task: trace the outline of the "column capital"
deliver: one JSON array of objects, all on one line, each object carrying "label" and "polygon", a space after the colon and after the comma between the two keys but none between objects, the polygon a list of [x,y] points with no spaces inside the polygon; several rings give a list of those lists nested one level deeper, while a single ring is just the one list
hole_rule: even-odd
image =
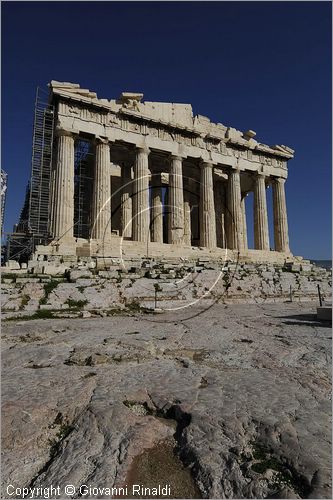
[{"label": "column capital", "polygon": [[216,165],[210,160],[205,160],[201,159],[200,164],[199,162],[200,168],[211,168],[213,169]]},{"label": "column capital", "polygon": [[262,172],[256,171],[258,172],[254,172],[254,177],[257,178],[261,178],[266,179],[267,176]]},{"label": "column capital", "polygon": [[170,157],[171,160],[179,161],[183,161],[184,157],[182,155],[176,154],[171,154]]},{"label": "column capital", "polygon": [[60,126],[57,126],[55,130],[55,133],[56,137],[64,136],[71,137],[73,138],[79,134],[79,131],[77,130],[68,130]]},{"label": "column capital", "polygon": [[236,165],[231,165],[228,173],[230,174],[231,173],[236,173],[240,174],[241,170],[238,164]]},{"label": "column capital", "polygon": [[95,144],[103,144],[108,145],[109,143],[110,142],[108,138],[100,136],[95,136]]},{"label": "column capital", "polygon": [[284,184],[286,181],[286,179],[282,177],[273,177],[272,180],[272,182],[279,184]]},{"label": "column capital", "polygon": [[136,151],[139,153],[143,153],[148,155],[150,154],[150,150],[148,146],[144,145],[142,146],[136,146]]}]

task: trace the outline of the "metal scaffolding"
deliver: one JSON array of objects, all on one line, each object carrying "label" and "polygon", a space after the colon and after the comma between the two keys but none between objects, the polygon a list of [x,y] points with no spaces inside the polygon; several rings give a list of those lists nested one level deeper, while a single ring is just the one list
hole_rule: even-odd
[{"label": "metal scaffolding", "polygon": [[94,146],[92,142],[80,138],[75,144],[75,162],[74,195],[74,236],[78,238],[83,238],[88,239],[90,235],[91,202],[92,194],[94,159]]},{"label": "metal scaffolding", "polygon": [[29,214],[28,223],[29,230],[34,234],[45,237],[49,234],[49,228],[50,184],[53,146],[54,122],[54,106],[48,103],[48,94],[38,86],[36,94],[33,135],[31,176],[30,185]]},{"label": "metal scaffolding", "polygon": [[1,203],[0,209],[1,211],[1,237],[3,233],[3,231],[4,213],[5,209],[5,205],[7,186],[7,174],[1,167]]},{"label": "metal scaffolding", "polygon": [[[54,120],[55,108],[48,100],[48,93],[37,87],[35,104],[32,149],[31,177],[27,187],[24,204],[20,216],[19,221],[12,233],[7,234],[7,259],[15,259],[22,262],[28,260],[38,244],[48,244],[52,237],[50,225],[51,187],[52,181],[51,177],[55,172],[52,166],[52,162],[54,143]],[[95,147],[93,142],[80,137],[75,144],[74,210],[74,237],[88,239],[90,235],[91,206],[94,171],[94,161]]]},{"label": "metal scaffolding", "polygon": [[31,175],[27,188],[24,203],[20,216],[19,221],[15,228],[13,233],[7,233],[7,259],[14,259],[20,261],[26,261],[34,251],[37,244],[46,244],[50,237],[49,223],[50,219],[49,213],[50,201],[50,184],[53,148],[54,120],[54,106],[48,102],[48,92],[38,87],[36,93],[34,117],[33,129]]}]

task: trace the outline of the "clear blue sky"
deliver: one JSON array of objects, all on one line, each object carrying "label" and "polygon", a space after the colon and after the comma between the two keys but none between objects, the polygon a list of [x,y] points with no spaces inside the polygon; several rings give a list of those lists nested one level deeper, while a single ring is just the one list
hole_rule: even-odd
[{"label": "clear blue sky", "polygon": [[[35,92],[38,85],[45,86],[51,79],[76,82],[105,98],[117,97],[122,90],[142,91],[148,100],[192,103],[195,112],[241,130],[254,129],[260,141],[269,144],[287,144],[296,150],[295,159],[289,162],[289,176],[286,186],[291,248],[294,254],[319,259],[331,258],[331,3],[317,2],[123,2],[2,2],[2,167],[9,173],[5,229],[10,232],[20,212],[30,171],[32,128]],[[250,214],[248,221],[250,228],[252,219]]]}]

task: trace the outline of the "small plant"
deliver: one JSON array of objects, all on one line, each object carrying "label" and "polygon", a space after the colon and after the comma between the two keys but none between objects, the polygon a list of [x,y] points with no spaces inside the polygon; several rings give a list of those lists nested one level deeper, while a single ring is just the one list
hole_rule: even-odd
[{"label": "small plant", "polygon": [[68,424],[64,424],[62,423],[58,432],[55,439],[49,440],[50,448],[50,457],[51,459],[55,457],[58,453],[60,446],[61,442],[71,433],[74,428],[72,425]]},{"label": "small plant", "polygon": [[49,296],[52,291],[58,286],[59,282],[55,280],[52,280],[44,284],[44,297],[40,299],[39,303],[42,305],[46,304]]},{"label": "small plant", "polygon": [[37,310],[34,314],[30,315],[18,316],[7,318],[3,321],[25,321],[39,319],[51,319],[55,318],[55,317],[52,310]]},{"label": "small plant", "polygon": [[154,286],[155,292],[159,292],[163,291],[163,290],[159,283],[155,283]]},{"label": "small plant", "polygon": [[23,295],[21,301],[21,305],[20,303],[19,310],[25,309],[24,308],[28,303],[30,299],[31,298],[27,295]]},{"label": "small plant", "polygon": [[50,310],[37,310],[34,314],[32,318],[33,319],[53,319],[54,317],[53,312]]},{"label": "small plant", "polygon": [[81,300],[67,299],[65,303],[68,304],[70,309],[81,309],[89,302],[86,300]]}]

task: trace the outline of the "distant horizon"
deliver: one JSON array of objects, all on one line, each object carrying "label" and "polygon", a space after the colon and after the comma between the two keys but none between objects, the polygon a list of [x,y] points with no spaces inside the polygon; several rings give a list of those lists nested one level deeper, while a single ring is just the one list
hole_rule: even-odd
[{"label": "distant horizon", "polygon": [[[331,159],[331,16],[332,6],[330,2],[123,2],[96,2],[91,10],[92,2],[2,2],[2,110],[3,114],[2,141],[2,166],[8,175],[4,230],[10,233],[19,218],[30,173],[33,115],[36,86],[41,85],[47,90],[46,84],[53,79],[72,82],[96,92],[100,98],[116,98],[123,91],[142,91],[147,101],[182,102],[191,104],[194,112],[239,130],[255,130],[259,141],[266,144],[285,144],[295,149],[295,158],[288,162],[289,170],[286,189],[290,246],[293,254],[312,260],[332,260]],[[253,247],[253,195],[247,201],[247,223],[249,235],[249,247]],[[271,191],[268,189],[270,246],[274,247]],[[61,37],[57,31],[61,24]]]}]

